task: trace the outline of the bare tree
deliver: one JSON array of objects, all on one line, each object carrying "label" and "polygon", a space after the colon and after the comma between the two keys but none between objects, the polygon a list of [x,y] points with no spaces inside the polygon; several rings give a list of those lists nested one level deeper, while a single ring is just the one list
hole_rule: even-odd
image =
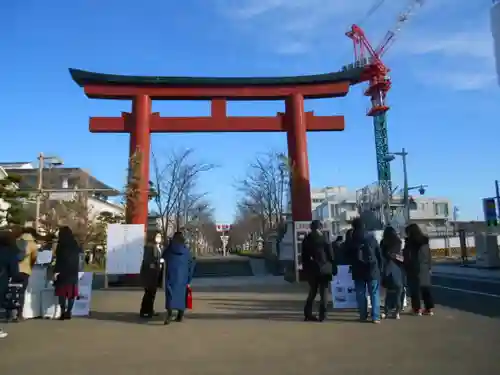
[{"label": "bare tree", "polygon": [[[67,226],[71,228],[77,240],[83,248],[95,242],[100,236],[100,230],[99,226],[94,219],[94,213],[91,206],[89,206],[89,191],[67,193],[60,199],[54,199],[53,194],[48,194],[43,197],[41,204],[41,212],[40,222],[41,226],[48,236],[56,233],[60,226]],[[84,171],[79,170],[75,170],[73,174],[66,176],[76,188],[89,189],[89,174]],[[45,174],[45,178],[50,188],[58,188],[60,185],[60,176],[56,170],[49,171]]]},{"label": "bare tree", "polygon": [[255,240],[263,234],[262,218],[251,211],[247,207],[239,206],[235,222],[233,223],[229,232],[229,247],[240,247],[249,241]]},{"label": "bare tree", "polygon": [[263,232],[271,228],[275,228],[281,223],[286,206],[286,197],[289,186],[290,170],[288,166],[286,158],[280,153],[275,153],[271,152],[258,157],[251,165],[246,177],[238,183],[238,188],[243,195],[239,205],[242,209],[255,216],[259,217],[261,225],[261,231]]},{"label": "bare tree", "polygon": [[156,206],[156,213],[160,220],[162,230],[164,238],[168,236],[171,230],[178,230],[187,224],[190,216],[195,209],[199,209],[199,205],[203,200],[205,194],[197,193],[197,185],[199,176],[203,173],[211,170],[215,168],[214,164],[198,162],[192,160],[194,150],[186,150],[174,152],[162,163],[157,156],[153,152],[152,159],[152,178],[151,187],[156,192],[153,200]]}]

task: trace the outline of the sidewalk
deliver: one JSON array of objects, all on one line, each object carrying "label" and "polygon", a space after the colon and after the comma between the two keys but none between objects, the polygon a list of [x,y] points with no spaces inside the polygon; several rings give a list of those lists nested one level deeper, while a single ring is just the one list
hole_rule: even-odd
[{"label": "sidewalk", "polygon": [[[186,314],[186,322],[163,326],[161,315],[149,322],[139,319],[137,312],[142,295],[141,291],[114,290],[93,292],[91,317],[65,321],[32,320],[19,324],[8,325],[9,338],[0,342],[0,357],[2,361],[2,375],[32,374],[43,375],[90,374],[103,375],[107,374],[134,375],[141,373],[153,375],[233,375],[280,374],[299,375],[313,371],[315,375],[329,375],[335,373],[346,375],[369,373],[373,375],[436,375],[449,374],[460,375],[500,373],[500,364],[495,356],[495,348],[500,347],[500,320],[439,306],[436,316],[418,318],[405,314],[400,321],[388,320],[379,325],[357,323],[356,311],[331,311],[325,323],[303,323],[302,310],[306,291],[299,285],[286,284],[278,286],[239,286],[231,292],[224,292],[217,288],[210,292],[195,291],[194,309]],[[157,311],[163,311],[164,301],[161,293],[156,304]],[[389,351],[383,342],[397,343]],[[366,353],[370,353],[372,360],[366,361]]]},{"label": "sidewalk", "polygon": [[485,269],[470,267],[462,267],[458,265],[445,265],[435,264],[432,268],[432,272],[434,276],[442,276],[459,277],[468,278],[483,279],[498,280],[500,283],[500,270],[496,269]]}]

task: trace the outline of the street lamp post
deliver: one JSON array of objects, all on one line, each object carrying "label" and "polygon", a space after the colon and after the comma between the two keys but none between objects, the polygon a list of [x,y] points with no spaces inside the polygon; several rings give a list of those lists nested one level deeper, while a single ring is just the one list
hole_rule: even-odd
[{"label": "street lamp post", "polygon": [[52,166],[63,165],[63,161],[59,158],[55,156],[46,156],[41,152],[38,157],[37,187],[36,203],[35,222],[35,230],[39,231],[40,221],[41,199],[43,191],[43,172],[44,166],[46,161],[50,161]]},{"label": "street lamp post", "polygon": [[388,153],[385,160],[389,162],[395,160],[396,156],[400,156],[402,160],[403,172],[403,197],[404,219],[407,226],[410,221],[410,207],[409,192],[417,188],[422,196],[425,192],[425,188],[428,185],[421,185],[409,187],[408,179],[407,162],[407,158],[408,152],[403,147],[402,150],[399,152]]}]

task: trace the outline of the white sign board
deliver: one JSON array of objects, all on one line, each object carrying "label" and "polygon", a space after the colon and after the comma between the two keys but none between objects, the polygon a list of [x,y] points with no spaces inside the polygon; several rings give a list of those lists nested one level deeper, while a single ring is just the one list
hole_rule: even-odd
[{"label": "white sign board", "polygon": [[145,232],[143,224],[108,224],[107,231],[107,246],[106,273],[114,275],[133,274],[139,274],[142,262],[145,243]]},{"label": "white sign board", "polygon": [[[93,272],[79,272],[79,277],[78,288],[79,294],[77,299],[75,300],[72,315],[81,317],[90,315],[90,309],[92,290]],[[60,317],[60,308],[57,297],[54,296],[54,288],[46,288],[42,293],[41,304],[43,318],[56,319]]]},{"label": "white sign board", "polygon": [[333,308],[338,309],[353,309],[357,308],[356,294],[355,291],[354,284],[348,265],[339,265],[338,268],[338,273],[333,279],[331,283],[331,290],[332,296]]}]

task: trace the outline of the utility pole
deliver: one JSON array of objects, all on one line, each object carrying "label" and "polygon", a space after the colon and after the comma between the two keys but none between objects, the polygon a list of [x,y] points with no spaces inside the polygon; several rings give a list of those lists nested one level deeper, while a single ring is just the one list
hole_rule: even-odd
[{"label": "utility pole", "polygon": [[44,154],[39,152],[38,161],[37,186],[36,204],[35,223],[35,230],[38,232],[40,224],[41,196],[43,192],[43,176],[44,158]]},{"label": "utility pole", "polygon": [[500,219],[500,194],[499,181],[497,180],[495,180],[496,199],[496,203],[498,214],[497,213],[498,219],[499,221]]},{"label": "utility pole", "polygon": [[407,160],[406,158],[408,154],[405,149],[406,148],[402,148],[401,154],[403,167],[403,171],[404,185],[403,190],[404,190],[403,194],[404,214],[406,225],[408,225],[410,221],[410,215],[409,192],[408,178],[407,167]]}]

